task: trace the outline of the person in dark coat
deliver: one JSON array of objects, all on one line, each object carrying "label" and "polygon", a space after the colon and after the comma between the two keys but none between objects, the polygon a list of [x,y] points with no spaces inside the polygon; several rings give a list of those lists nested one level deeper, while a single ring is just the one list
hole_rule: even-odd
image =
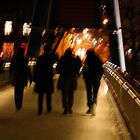
[{"label": "person in dark coat", "polygon": [[54,92],[53,79],[53,59],[52,54],[46,47],[44,50],[44,54],[38,58],[35,68],[34,73],[35,90],[36,93],[38,93],[38,114],[41,115],[43,110],[43,97],[45,96],[46,100],[47,112],[51,112],[52,110],[52,93]]},{"label": "person in dark coat", "polygon": [[27,86],[28,80],[32,81],[31,78],[31,76],[28,65],[28,61],[24,56],[24,49],[19,47],[16,54],[14,54],[11,60],[10,69],[10,77],[11,83],[14,87],[14,95],[16,110],[18,111],[22,108],[23,96],[24,91],[24,87]]},{"label": "person in dark coat", "polygon": [[64,110],[63,114],[72,113],[72,108],[74,100],[74,89],[75,91],[77,87],[77,83],[76,79],[78,78],[76,78],[79,73],[78,64],[76,63],[78,63],[75,57],[73,56],[72,51],[71,49],[67,49],[64,54],[60,59],[58,62],[56,69],[57,71],[60,75],[60,77],[59,81],[60,79],[59,83],[60,81],[59,89],[61,89],[62,93],[62,102]]},{"label": "person in dark coat", "polygon": [[83,77],[85,80],[87,95],[87,104],[89,108],[87,111],[87,113],[93,113],[93,104],[96,104],[97,102],[97,95],[100,84],[101,76],[102,78],[103,72],[102,61],[100,59],[95,53],[93,49],[88,49],[90,50],[87,50],[86,54],[87,56],[84,62],[83,73]]}]

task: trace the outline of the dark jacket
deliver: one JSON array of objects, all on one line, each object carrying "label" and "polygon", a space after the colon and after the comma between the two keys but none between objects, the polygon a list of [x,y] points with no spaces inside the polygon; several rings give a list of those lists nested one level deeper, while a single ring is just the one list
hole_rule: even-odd
[{"label": "dark jacket", "polygon": [[27,86],[28,79],[30,78],[30,73],[28,65],[28,61],[24,58],[24,55],[18,54],[19,55],[14,55],[12,58],[10,66],[10,78],[12,85],[17,86]]},{"label": "dark jacket", "polygon": [[54,89],[53,82],[53,64],[52,55],[51,53],[47,53],[47,51],[44,55],[39,57],[36,64],[34,72],[34,82],[36,83],[35,88],[35,92],[40,93],[53,93]]},{"label": "dark jacket", "polygon": [[67,82],[69,85],[69,87],[70,85],[72,89],[76,89],[77,87],[76,83],[77,83],[76,79],[77,81],[76,77],[79,73],[79,69],[77,60],[71,55],[64,55],[59,61],[56,69],[59,74],[60,74],[60,79],[62,79],[58,82],[60,82],[60,87],[57,88],[62,89],[66,86]]},{"label": "dark jacket", "polygon": [[84,63],[83,71],[83,75],[84,79],[89,81],[89,80],[91,81],[96,80],[94,81],[99,81],[101,78],[103,73],[103,69],[102,64],[103,66],[102,62],[98,56],[95,55],[97,54],[93,54],[95,53],[91,51],[90,53],[90,50],[87,54],[87,56]]}]

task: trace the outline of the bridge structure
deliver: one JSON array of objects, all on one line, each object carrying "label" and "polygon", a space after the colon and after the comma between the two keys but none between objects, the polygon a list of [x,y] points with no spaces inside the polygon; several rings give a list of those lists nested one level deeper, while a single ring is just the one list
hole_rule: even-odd
[{"label": "bridge structure", "polygon": [[23,108],[20,113],[15,111],[14,100],[14,92],[13,88],[9,83],[8,71],[6,71],[2,74],[0,76],[2,82],[0,84],[0,97],[1,101],[0,106],[0,121],[2,125],[0,125],[0,137],[3,139],[31,139],[35,140],[39,138],[44,139],[50,139],[50,140],[58,138],[63,140],[68,139],[73,140],[77,139],[82,140],[86,138],[90,140],[94,138],[98,140],[105,138],[109,140],[117,139],[126,140],[138,140],[140,136],[139,135],[140,126],[139,122],[140,108],[140,91],[139,84],[129,78],[126,74],[121,72],[120,68],[110,62],[106,62],[104,65],[104,74],[102,78],[100,87],[98,95],[98,101],[97,105],[94,109],[96,116],[90,116],[85,113],[87,108],[86,99],[86,94],[84,81],[82,76],[82,74],[78,80],[78,88],[75,92],[75,98],[74,103],[73,114],[68,116],[62,115],[63,110],[61,100],[61,91],[57,90],[56,85],[58,78],[58,74],[54,74],[54,80],[55,90],[53,96],[53,111],[49,114],[45,113],[45,102],[44,105],[44,112],[42,116],[38,116],[37,111],[37,96],[34,92],[34,83],[26,88],[24,98],[23,104]]},{"label": "bridge structure", "polygon": [[[14,108],[13,97],[13,87],[9,85],[9,71],[7,70],[0,74],[0,123],[0,138],[5,140],[12,139],[16,140],[17,139],[31,140],[31,139],[35,140],[40,138],[41,140],[46,139],[53,140],[57,139],[66,140],[82,140],[86,139],[89,140],[94,139],[101,140],[104,138],[108,140],[120,139],[121,140],[127,140],[131,139],[138,140],[140,139],[140,123],[139,119],[140,113],[140,84],[129,77],[122,67],[121,58],[120,54],[124,52],[119,53],[118,40],[118,35],[112,36],[111,34],[110,38],[111,48],[112,51],[110,52],[112,57],[111,61],[107,61],[104,65],[104,73],[101,84],[99,92],[98,103],[95,109],[96,115],[91,117],[85,113],[87,108],[86,103],[86,98],[84,84],[82,77],[81,76],[78,82],[78,88],[75,94],[75,101],[74,110],[73,114],[66,116],[62,115],[61,97],[61,93],[56,89],[53,96],[53,111],[49,114],[45,113],[41,116],[37,116],[37,95],[33,93],[34,84],[26,88],[25,93],[23,109],[19,112],[15,112]],[[34,48],[29,47],[29,55],[31,52],[31,56],[35,51],[36,47],[40,44],[42,32],[44,27],[49,28],[51,24],[51,20],[54,21],[50,17],[56,18],[56,23],[65,26],[67,22],[66,15],[64,15],[62,10],[59,17],[56,13],[56,15],[52,17],[53,12],[51,12],[52,5],[51,0],[47,1],[48,8],[46,9],[45,0],[37,0],[35,4],[35,9],[32,20],[33,22],[32,30],[29,45],[34,46]],[[76,20],[69,24],[70,27],[75,23],[79,24],[80,22]],[[116,21],[115,23],[112,28],[120,30],[120,26],[116,26]],[[54,77],[54,82],[57,83],[57,74]],[[56,2],[55,11],[59,7]],[[32,42],[32,40],[38,38],[37,42]],[[47,15],[44,15],[47,9]],[[44,22],[44,16],[47,17]],[[101,24],[95,24],[96,27]],[[94,18],[94,14],[90,16]],[[100,23],[98,19],[96,23]],[[112,25],[116,20],[114,19]],[[83,26],[88,24],[86,22]],[[43,15],[42,17],[37,15]],[[116,47],[113,47],[114,43]],[[89,23],[93,20],[91,19]],[[87,25],[90,27],[92,25]],[[53,1],[57,2],[56,0]]]}]

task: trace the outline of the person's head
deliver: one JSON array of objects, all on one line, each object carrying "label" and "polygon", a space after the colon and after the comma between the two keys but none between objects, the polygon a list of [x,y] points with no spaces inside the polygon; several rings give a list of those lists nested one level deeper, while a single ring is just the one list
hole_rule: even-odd
[{"label": "person's head", "polygon": [[95,54],[93,49],[91,48],[87,50],[86,55],[89,56],[94,56]]},{"label": "person's head", "polygon": [[87,57],[93,59],[100,59],[100,58],[97,54],[93,49],[88,49],[86,53]]},{"label": "person's head", "polygon": [[69,48],[65,50],[64,56],[67,57],[72,57],[72,50]]}]

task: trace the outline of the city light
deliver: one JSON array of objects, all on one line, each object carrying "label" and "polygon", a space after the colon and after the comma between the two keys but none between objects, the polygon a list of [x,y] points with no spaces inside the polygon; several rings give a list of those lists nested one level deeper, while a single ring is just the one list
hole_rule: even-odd
[{"label": "city light", "polygon": [[5,24],[4,31],[4,35],[10,35],[12,31],[12,21],[6,21]]},{"label": "city light", "polygon": [[106,17],[103,21],[103,23],[105,26],[108,22],[108,19]]},{"label": "city light", "polygon": [[77,42],[77,44],[81,44],[82,40],[83,39],[78,39]]},{"label": "city light", "polygon": [[1,52],[0,55],[1,58],[3,56],[3,52]]},{"label": "city light", "polygon": [[30,28],[31,24],[32,23],[27,24],[29,23],[24,23],[23,26],[23,36],[29,35],[31,31],[31,26]]}]

